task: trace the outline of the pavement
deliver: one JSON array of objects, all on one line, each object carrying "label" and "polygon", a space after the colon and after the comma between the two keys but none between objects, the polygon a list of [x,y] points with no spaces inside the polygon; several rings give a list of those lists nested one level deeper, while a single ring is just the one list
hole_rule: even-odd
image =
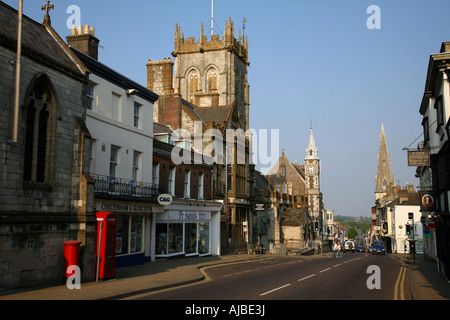
[{"label": "pavement", "polygon": [[438,271],[437,264],[434,262],[427,261],[422,254],[416,254],[415,257],[411,254],[391,254],[396,258],[402,261],[409,270],[409,276],[413,300],[450,300],[450,283],[442,277]]},{"label": "pavement", "polygon": [[[270,258],[271,254],[254,255],[240,254],[238,255],[231,255],[159,260],[141,265],[120,268],[116,268],[116,278],[104,281],[81,283],[81,289],[70,289],[64,284],[45,287],[25,289],[6,292],[0,292],[0,300],[112,300],[127,299],[142,294],[197,282],[208,278],[206,270],[210,267],[226,264],[239,263]],[[425,261],[422,255],[416,255],[415,262],[412,255],[393,254],[391,255],[400,260],[410,271],[410,280],[413,300],[450,300],[450,284],[439,274],[435,263]],[[317,254],[309,257],[326,258],[329,253],[323,255]]]}]

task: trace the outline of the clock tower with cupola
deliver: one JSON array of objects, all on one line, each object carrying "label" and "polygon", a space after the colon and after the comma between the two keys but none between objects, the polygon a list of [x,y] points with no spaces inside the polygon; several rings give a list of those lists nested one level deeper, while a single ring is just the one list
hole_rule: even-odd
[{"label": "clock tower with cupola", "polygon": [[319,163],[318,150],[315,144],[312,127],[311,127],[308,147],[307,147],[306,151],[305,162],[305,180],[306,190],[308,198],[309,210],[309,216],[314,220],[318,220],[320,216],[321,207],[320,178],[320,168]]}]

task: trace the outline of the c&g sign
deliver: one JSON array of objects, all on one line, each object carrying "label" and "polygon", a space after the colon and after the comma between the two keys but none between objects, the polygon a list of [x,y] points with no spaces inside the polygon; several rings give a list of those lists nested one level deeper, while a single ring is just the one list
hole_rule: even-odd
[{"label": "c&g sign", "polygon": [[166,206],[171,204],[172,202],[172,196],[169,194],[160,194],[157,199],[159,204],[163,206]]}]

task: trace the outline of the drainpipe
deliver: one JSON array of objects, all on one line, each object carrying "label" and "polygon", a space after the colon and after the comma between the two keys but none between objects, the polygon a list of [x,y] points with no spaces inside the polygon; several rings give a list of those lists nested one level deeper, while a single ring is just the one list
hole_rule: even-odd
[{"label": "drainpipe", "polygon": [[13,123],[12,142],[17,143],[18,128],[19,108],[20,81],[21,54],[21,49],[22,27],[23,5],[23,0],[19,1],[18,25],[17,53],[16,66],[16,72],[15,91],[14,112]]}]

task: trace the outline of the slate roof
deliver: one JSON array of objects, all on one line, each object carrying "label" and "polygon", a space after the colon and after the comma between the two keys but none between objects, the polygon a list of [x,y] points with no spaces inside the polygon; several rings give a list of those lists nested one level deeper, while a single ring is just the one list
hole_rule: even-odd
[{"label": "slate roof", "polygon": [[204,121],[199,115],[196,111],[197,107],[194,105],[183,99],[181,99],[181,102],[184,109],[192,116],[194,120]]},{"label": "slate roof", "polygon": [[217,107],[199,107],[195,108],[195,112],[200,116],[200,118],[206,122],[213,122],[220,123],[227,120],[230,112],[232,108],[231,106],[219,106]]},{"label": "slate roof", "polygon": [[[84,74],[86,70],[84,68],[71,53],[67,46],[52,27],[47,25],[42,24],[35,21],[23,14],[22,23],[22,55],[33,58],[41,63],[46,64],[65,72],[74,75],[80,75]],[[7,46],[13,51],[17,51],[18,25],[18,11],[3,2],[0,2],[0,42],[3,46]]]},{"label": "slate roof", "polygon": [[173,130],[170,127],[170,126],[160,124],[156,122],[154,122],[153,125],[154,130],[153,130],[155,135],[158,134],[172,134]]},{"label": "slate roof", "polygon": [[144,99],[153,103],[160,97],[157,94],[143,86],[121,74],[107,66],[95,59],[72,47],[70,48],[82,63],[88,68],[91,73],[95,74],[104,79],[126,90],[131,89],[137,89],[136,95]]}]

